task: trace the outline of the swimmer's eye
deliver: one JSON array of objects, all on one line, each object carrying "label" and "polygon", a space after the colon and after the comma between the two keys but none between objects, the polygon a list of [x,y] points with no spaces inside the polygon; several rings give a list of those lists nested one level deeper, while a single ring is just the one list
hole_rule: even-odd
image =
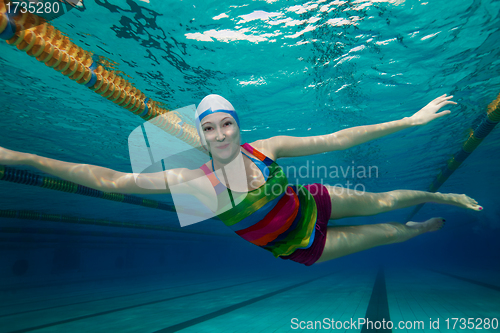
[{"label": "swimmer's eye", "polygon": [[232,123],[233,122],[229,121],[225,123],[224,126],[228,125],[232,125]]},{"label": "swimmer's eye", "polygon": [[206,131],[204,132],[212,130],[213,128],[210,126],[208,126],[204,128],[203,131]]}]

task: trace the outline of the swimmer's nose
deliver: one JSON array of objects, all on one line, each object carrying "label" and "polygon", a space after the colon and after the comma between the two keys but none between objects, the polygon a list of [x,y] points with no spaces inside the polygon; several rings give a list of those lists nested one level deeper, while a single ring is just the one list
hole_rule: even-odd
[{"label": "swimmer's nose", "polygon": [[222,132],[220,128],[218,128],[217,131],[217,135],[216,140],[219,141],[223,141],[225,139],[225,135]]}]

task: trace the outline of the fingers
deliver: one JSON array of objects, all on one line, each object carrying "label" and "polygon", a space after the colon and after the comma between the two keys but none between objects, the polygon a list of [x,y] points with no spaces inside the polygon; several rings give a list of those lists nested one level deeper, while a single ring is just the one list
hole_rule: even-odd
[{"label": "fingers", "polygon": [[441,102],[449,101],[449,100],[453,98],[453,96],[451,95],[443,98],[442,98]]},{"label": "fingers", "polygon": [[445,102],[438,103],[437,106],[442,107],[446,105],[453,104],[453,105],[457,105],[457,103],[453,101],[443,101]]},{"label": "fingers", "polygon": [[446,105],[452,104],[457,105],[457,103],[451,100],[453,97],[453,95],[448,96],[445,94],[440,96],[431,102],[431,104],[433,104],[438,107],[441,108]]},{"label": "fingers", "polygon": [[450,110],[446,110],[444,111],[443,111],[439,113],[436,114],[436,118],[442,117],[451,113],[451,111]]},{"label": "fingers", "polygon": [[443,95],[436,97],[435,100],[439,100],[452,98],[454,96],[450,95],[448,96],[447,94],[443,94]]}]

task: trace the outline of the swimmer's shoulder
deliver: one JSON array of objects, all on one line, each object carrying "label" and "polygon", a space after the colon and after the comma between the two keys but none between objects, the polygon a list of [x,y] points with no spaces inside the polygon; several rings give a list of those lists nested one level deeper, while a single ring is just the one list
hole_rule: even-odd
[{"label": "swimmer's shoulder", "polygon": [[[175,178],[170,178],[167,173],[167,178],[169,178],[169,185],[171,184],[176,185],[176,192],[181,193],[192,194],[198,197],[198,195],[207,195],[214,191],[210,181],[203,170],[200,168],[195,169],[179,168],[180,169],[170,170],[176,172]],[[211,170],[210,166],[208,170]]]},{"label": "swimmer's shoulder", "polygon": [[[167,170],[166,171],[156,174],[156,177],[164,177],[168,182],[169,186],[174,186],[181,185],[184,187],[206,187],[204,186],[211,183],[206,176],[205,172],[200,168],[195,169],[181,168]],[[209,168],[210,172],[212,170]]]},{"label": "swimmer's shoulder", "polygon": [[249,144],[260,152],[268,157],[274,161],[276,161],[276,154],[272,144],[272,140],[270,139],[262,139],[264,140],[259,140],[249,143]]},{"label": "swimmer's shoulder", "polygon": [[177,173],[179,178],[182,178],[182,181],[186,182],[205,176],[205,174],[201,168],[201,167],[196,169],[180,168],[169,171],[175,171],[173,172]]}]

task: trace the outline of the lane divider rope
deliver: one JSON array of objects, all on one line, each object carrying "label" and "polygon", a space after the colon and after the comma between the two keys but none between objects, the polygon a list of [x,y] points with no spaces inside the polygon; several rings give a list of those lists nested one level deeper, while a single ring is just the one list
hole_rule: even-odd
[{"label": "lane divider rope", "polygon": [[158,127],[201,151],[206,152],[201,148],[199,135],[194,126],[184,123],[178,113],[159,107],[157,102],[148,97],[115,71],[107,70],[92,59],[92,53],[85,50],[73,43],[70,39],[39,16],[29,13],[8,13],[5,0],[0,0],[0,38],[5,40],[7,44],[15,47],[49,67],[57,71],[114,103],[147,121],[149,120]]},{"label": "lane divider rope", "polygon": [[[483,141],[500,121],[500,93],[495,100],[489,104],[487,110],[476,129],[472,131],[468,139],[464,143],[459,151],[453,155],[431,183],[428,190],[430,192],[436,192],[443,184],[462,164]],[[425,204],[421,204],[416,206],[409,216],[407,217],[407,221],[412,219]]]},{"label": "lane divider rope", "polygon": [[[225,234],[213,233],[182,228],[175,228],[162,225],[151,225],[142,223],[130,222],[114,221],[106,219],[100,219],[79,217],[67,215],[42,213],[37,211],[27,210],[0,210],[0,218],[8,218],[43,221],[58,222],[76,224],[83,224],[110,227],[127,228],[153,230],[172,232],[203,235],[214,236],[233,237],[233,234]],[[0,226],[0,232],[16,232],[16,229],[22,230],[22,227]],[[88,230],[80,230],[84,233],[88,232]],[[44,233],[42,228],[39,233]]]}]

